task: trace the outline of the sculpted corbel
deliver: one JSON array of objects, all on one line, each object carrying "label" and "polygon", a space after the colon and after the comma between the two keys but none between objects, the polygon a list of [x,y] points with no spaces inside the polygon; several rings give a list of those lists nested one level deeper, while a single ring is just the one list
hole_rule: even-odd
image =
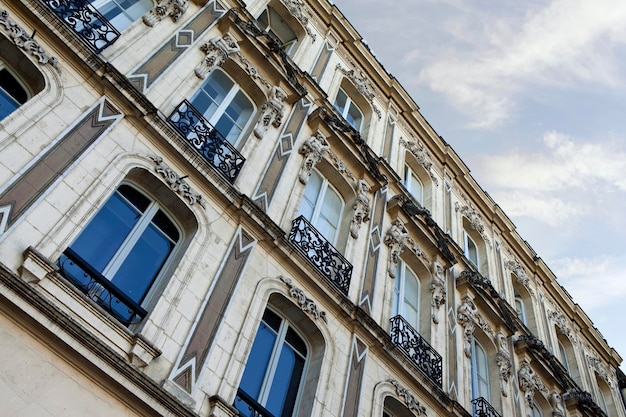
[{"label": "sculpted corbel", "polygon": [[531,368],[530,363],[526,360],[522,360],[518,374],[518,381],[520,390],[524,393],[527,405],[527,417],[532,417],[531,412],[533,403],[533,399],[536,389],[547,393],[547,389],[540,379]]},{"label": "sculpted corbel", "polygon": [[265,133],[271,125],[277,128],[281,125],[284,114],[284,105],[283,103],[287,96],[287,95],[283,90],[276,86],[275,86],[270,89],[269,98],[262,106],[260,111],[261,115],[254,129],[254,134],[258,139],[262,139]]},{"label": "sculpted corbel", "polygon": [[390,253],[388,273],[391,278],[395,278],[400,254],[402,253],[408,233],[401,220],[396,219],[386,234],[383,241],[390,249]]},{"label": "sculpted corbel", "polygon": [[565,411],[562,402],[562,397],[557,391],[553,391],[548,398],[550,404],[552,408],[552,417],[565,417]]},{"label": "sculpted corbel", "polygon": [[327,140],[319,131],[316,134],[308,138],[299,149],[299,153],[304,156],[299,175],[299,181],[303,184],[307,184],[311,174],[312,169],[322,160],[323,156],[330,148]]},{"label": "sculpted corbel", "polygon": [[354,212],[352,222],[351,220],[350,233],[353,238],[357,239],[359,235],[359,229],[361,224],[369,220],[370,210],[370,199],[368,195],[370,188],[368,184],[363,180],[358,180],[356,186],[357,196],[353,208]]},{"label": "sculpted corbel", "polygon": [[195,73],[198,78],[203,79],[208,75],[213,68],[220,66],[231,56],[241,51],[235,38],[231,35],[227,33],[222,37],[215,37],[203,44],[200,48],[206,55],[199,67],[195,69]]},{"label": "sculpted corbel", "polygon": [[478,311],[470,297],[466,296],[462,303],[457,310],[457,322],[464,328],[464,352],[467,358],[471,358],[471,348],[473,340],[473,334],[475,327],[476,316],[478,315]]},{"label": "sculpted corbel", "polygon": [[498,348],[498,352],[496,356],[496,361],[499,368],[500,373],[501,385],[501,392],[503,396],[508,396],[508,383],[511,372],[512,363],[509,349],[506,336],[503,333],[499,332],[496,336]]},{"label": "sculpted corbel", "polygon": [[444,273],[444,269],[442,265],[437,262],[433,263],[433,270],[434,274],[430,289],[432,294],[431,309],[431,314],[432,320],[434,324],[439,324],[439,311],[441,306],[445,304],[446,296]]},{"label": "sculpted corbel", "polygon": [[159,0],[156,6],[145,14],[142,18],[143,22],[148,26],[152,27],[157,23],[164,19],[165,17],[170,16],[173,21],[176,22],[188,8],[188,0]]}]

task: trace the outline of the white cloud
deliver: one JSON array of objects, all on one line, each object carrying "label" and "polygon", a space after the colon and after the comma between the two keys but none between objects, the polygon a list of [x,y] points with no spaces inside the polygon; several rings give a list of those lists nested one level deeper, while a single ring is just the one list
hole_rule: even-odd
[{"label": "white cloud", "polygon": [[591,258],[562,258],[550,260],[548,264],[557,277],[559,281],[571,295],[574,301],[578,303],[586,310],[590,311],[609,304],[620,299],[626,299],[626,266],[625,259],[604,255]]},{"label": "white cloud", "polygon": [[528,10],[524,21],[518,21],[520,14],[498,18],[489,12],[468,14],[466,19],[482,18],[482,26],[478,28],[456,17],[444,26],[452,28],[447,32],[457,39],[457,47],[452,51],[447,51],[423,70],[419,77],[434,90],[443,93],[459,108],[471,114],[474,127],[493,127],[506,120],[515,104],[515,94],[531,85],[546,85],[574,87],[581,82],[614,87],[623,84],[617,62],[613,54],[613,47],[626,42],[626,3],[622,0],[554,0],[542,10]]},{"label": "white cloud", "polygon": [[543,141],[544,147],[531,152],[518,150],[499,155],[488,155],[477,158],[472,165],[476,167],[475,173],[508,215],[530,217],[552,226],[556,226],[593,212],[596,205],[606,201],[606,195],[615,194],[614,199],[626,199],[626,142],[614,140],[593,143],[580,141],[558,132],[551,131],[544,134]]}]

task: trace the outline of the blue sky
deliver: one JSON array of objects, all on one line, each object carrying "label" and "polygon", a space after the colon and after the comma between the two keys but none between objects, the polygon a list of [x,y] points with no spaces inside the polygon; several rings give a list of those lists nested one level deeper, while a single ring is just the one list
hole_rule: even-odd
[{"label": "blue sky", "polygon": [[474,177],[514,221],[520,234],[557,275],[559,281],[586,312],[611,345],[626,359],[626,329],[624,324],[626,297],[626,3],[622,0],[500,0],[496,2],[484,0],[335,0],[335,4],[353,24],[388,72],[394,75],[412,96],[431,125],[456,151],[470,168]]}]

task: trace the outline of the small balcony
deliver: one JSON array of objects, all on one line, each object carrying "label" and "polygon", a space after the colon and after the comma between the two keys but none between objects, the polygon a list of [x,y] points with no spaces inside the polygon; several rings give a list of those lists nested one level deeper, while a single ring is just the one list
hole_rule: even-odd
[{"label": "small balcony", "polygon": [[88,0],[41,0],[63,23],[81,37],[90,47],[94,52],[98,53],[116,41],[120,35],[119,31],[99,12],[90,4]]},{"label": "small balcony", "polygon": [[241,389],[238,389],[237,394],[235,398],[234,407],[239,411],[239,415],[245,417],[276,417],[262,406],[255,400],[245,392]]},{"label": "small balcony", "polygon": [[390,319],[391,324],[390,331],[392,342],[400,348],[417,366],[421,370],[436,384],[441,387],[442,385],[442,358],[440,354],[432,348],[422,336],[401,316],[398,315]]},{"label": "small balcony", "polygon": [[208,122],[198,110],[193,107],[189,101],[183,100],[172,113],[167,120],[174,129],[180,133],[187,142],[193,146],[200,155],[212,165],[232,184],[236,179],[245,161],[245,159],[233,145],[213,126]]},{"label": "small balcony", "polygon": [[482,397],[478,397],[472,401],[473,409],[473,417],[501,417],[500,415],[491,405],[486,399]]},{"label": "small balcony", "polygon": [[59,268],[59,272],[78,289],[102,308],[113,316],[120,322],[125,325],[135,324],[144,319],[147,313],[141,306],[122,291],[108,279],[95,269],[86,261],[70,248],[67,248],[57,262]]},{"label": "small balcony", "polygon": [[348,294],[352,271],[353,267],[333,245],[302,216],[301,216],[292,221],[292,228],[288,237],[289,241],[294,244],[296,248],[314,264],[321,273],[345,295]]}]

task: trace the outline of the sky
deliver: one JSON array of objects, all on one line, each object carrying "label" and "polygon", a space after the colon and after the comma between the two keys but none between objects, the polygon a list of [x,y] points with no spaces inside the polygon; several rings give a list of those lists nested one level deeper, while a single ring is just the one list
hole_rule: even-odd
[{"label": "sky", "polygon": [[608,341],[626,361],[626,102],[626,0],[348,0],[334,0],[335,5],[349,19],[386,70],[398,79],[420,107],[421,112],[434,128],[455,150],[470,169],[473,176],[516,224],[518,232],[546,263]]}]

